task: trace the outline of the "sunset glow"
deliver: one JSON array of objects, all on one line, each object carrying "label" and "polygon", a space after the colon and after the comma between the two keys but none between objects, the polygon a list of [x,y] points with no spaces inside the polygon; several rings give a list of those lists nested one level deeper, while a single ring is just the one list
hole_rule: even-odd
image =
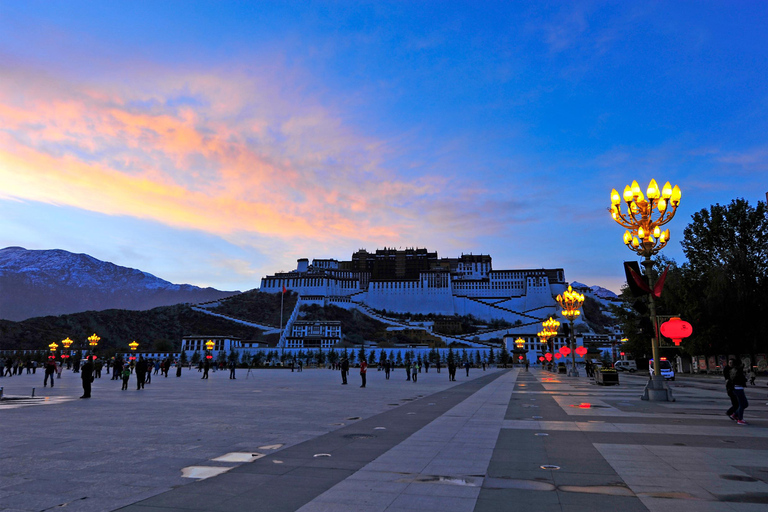
[{"label": "sunset glow", "polygon": [[[765,36],[758,19],[765,19],[765,6],[755,4],[723,21],[718,7],[703,8],[693,17],[682,7],[607,5],[540,7],[538,3],[488,6],[454,3],[436,13],[417,3],[377,9],[373,5],[293,6],[265,3],[259,13],[235,3],[145,4],[130,10],[127,3],[0,3],[0,201],[5,226],[0,243],[35,249],[61,248],[151,272],[165,279],[225,289],[253,289],[262,275],[292,268],[297,257],[347,258],[354,249],[390,246],[425,246],[451,257],[463,252],[490,253],[501,268],[564,267],[567,279],[619,289],[625,255],[605,215],[605,197],[617,182],[664,177],[686,189],[686,199],[675,221],[668,255],[681,260],[681,232],[694,211],[738,197],[764,201],[768,168]],[[573,244],[567,255],[562,249],[565,239]]]}]

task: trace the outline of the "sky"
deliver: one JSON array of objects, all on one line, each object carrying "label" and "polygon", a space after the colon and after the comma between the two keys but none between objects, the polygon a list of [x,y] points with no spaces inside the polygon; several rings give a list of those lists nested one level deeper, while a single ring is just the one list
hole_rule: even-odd
[{"label": "sky", "polygon": [[682,198],[664,254],[682,263],[682,231],[697,211],[738,198],[765,202],[768,179],[768,2],[639,2],[261,1],[0,1],[0,246],[67,250],[145,271],[170,281],[233,291],[257,288],[263,275],[294,269],[299,257],[348,259],[359,248],[426,247],[443,257],[490,253],[494,269],[563,268],[567,279],[618,291],[623,281],[622,260],[638,259],[622,244],[623,229],[609,217],[610,192],[637,180],[644,189],[652,178],[681,187]]}]

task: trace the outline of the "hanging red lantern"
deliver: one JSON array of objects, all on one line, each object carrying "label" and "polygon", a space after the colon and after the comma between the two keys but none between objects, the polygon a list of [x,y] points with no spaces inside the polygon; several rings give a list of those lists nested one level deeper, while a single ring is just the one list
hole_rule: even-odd
[{"label": "hanging red lantern", "polygon": [[553,358],[552,354],[550,353],[546,353],[544,357],[548,362],[552,360]]},{"label": "hanging red lantern", "polygon": [[564,346],[560,348],[559,351],[562,355],[562,356],[566,357],[571,353],[571,349],[569,347],[565,346]]},{"label": "hanging red lantern", "polygon": [[559,353],[555,353],[554,356],[557,360],[558,359],[562,357],[561,353],[557,352]]},{"label": "hanging red lantern", "polygon": [[576,348],[575,351],[578,356],[583,357],[585,354],[586,356],[587,351],[586,347],[582,346],[580,346]]},{"label": "hanging red lantern", "polygon": [[542,362],[546,359],[542,356],[541,356],[537,359],[541,362]]},{"label": "hanging red lantern", "polygon": [[674,317],[661,325],[661,334],[666,337],[672,339],[676,346],[680,345],[682,339],[689,337],[692,333],[692,328],[691,324],[677,317]]},{"label": "hanging red lantern", "polygon": [[519,357],[518,355],[518,358],[521,362],[524,358],[524,356],[520,355]]}]

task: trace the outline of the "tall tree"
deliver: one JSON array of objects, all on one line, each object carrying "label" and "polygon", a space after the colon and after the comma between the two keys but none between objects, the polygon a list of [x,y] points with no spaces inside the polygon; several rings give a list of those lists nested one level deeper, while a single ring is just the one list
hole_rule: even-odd
[{"label": "tall tree", "polygon": [[693,215],[693,222],[685,228],[682,246],[688,261],[684,274],[688,289],[687,300],[694,324],[694,342],[701,353],[753,353],[765,350],[763,322],[768,313],[765,288],[768,283],[768,217],[765,202],[758,202],[754,208],[745,199],[736,199],[726,206],[716,204]]}]

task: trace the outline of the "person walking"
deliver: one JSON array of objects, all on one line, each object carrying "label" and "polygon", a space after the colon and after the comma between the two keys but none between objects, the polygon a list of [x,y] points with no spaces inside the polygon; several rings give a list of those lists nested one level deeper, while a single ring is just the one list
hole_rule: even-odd
[{"label": "person walking", "polygon": [[411,381],[411,364],[410,360],[406,360],[405,364],[405,368],[407,377],[406,381]]},{"label": "person walking", "polygon": [[80,369],[83,391],[83,395],[79,398],[83,399],[87,399],[91,398],[91,388],[94,377],[93,378],[94,365],[91,358],[96,356],[88,356],[84,365]]},{"label": "person walking", "polygon": [[468,359],[464,363],[464,364],[466,371],[466,375],[468,378],[471,365]]},{"label": "person walking", "polygon": [[146,363],[147,365],[147,369],[145,378],[144,383],[147,384],[151,384],[151,380],[152,376],[153,368],[155,369],[159,368],[159,364],[152,359],[148,359]]},{"label": "person walking", "polygon": [[449,360],[448,365],[449,377],[449,381],[455,381],[456,366],[455,362]]},{"label": "person walking", "polygon": [[147,375],[149,366],[147,360],[141,355],[140,358],[136,365],[135,369],[136,373],[137,381],[137,390],[144,389],[145,382]]},{"label": "person walking", "polygon": [[341,370],[342,381],[342,385],[347,385],[347,376],[349,369],[349,363],[347,358],[344,358],[342,361],[340,366]]},{"label": "person walking", "polygon": [[734,391],[733,382],[731,378],[731,372],[736,362],[732,359],[723,368],[723,373],[725,381],[725,386],[728,397],[731,402],[731,407],[726,411],[726,415],[734,421],[738,421],[735,415],[736,410],[739,408],[739,402]]},{"label": "person walking", "polygon": [[417,362],[414,362],[414,365],[412,369],[412,380],[414,383],[417,382],[418,378],[418,374],[420,369],[420,367],[417,360]]},{"label": "person walking", "polygon": [[387,359],[384,364],[385,375],[385,379],[388,380],[390,379],[391,366],[391,362]]},{"label": "person walking", "polygon": [[744,389],[746,386],[747,381],[742,364],[738,361],[736,361],[734,366],[731,370],[731,379],[733,386],[734,393],[738,401],[739,405],[734,414],[738,425],[748,425],[743,419],[744,411],[749,405]]},{"label": "person walking", "polygon": [[181,377],[182,367],[182,365],[180,361],[176,363],[176,378]]},{"label": "person walking", "polygon": [[96,378],[101,378],[101,374],[103,366],[103,362],[100,360],[98,360],[94,362],[95,379]]},{"label": "person walking", "polygon": [[[120,374],[122,381],[122,385],[121,390],[127,390],[130,377],[131,373],[130,367],[126,364],[122,369]],[[117,367],[115,367],[113,371],[117,372]]]},{"label": "person walking", "polygon": [[229,379],[234,380],[236,379],[235,375],[236,367],[236,363],[233,361],[231,361],[229,365],[230,372]]},{"label": "person walking", "polygon": [[209,378],[210,360],[206,359],[203,364],[203,375],[201,379],[207,379]]},{"label": "person walking", "polygon": [[435,364],[436,369],[437,373],[440,373],[441,367],[440,358],[439,360],[439,355],[438,353],[438,358]]},{"label": "person walking", "polygon": [[362,382],[361,386],[359,387],[365,388],[366,386],[366,381],[367,367],[368,367],[367,363],[364,358],[363,360],[362,358],[360,365],[360,374]]},{"label": "person walking", "polygon": [[51,382],[51,387],[54,387],[54,374],[56,370],[56,363],[52,360],[48,360],[45,365],[44,387],[46,387],[49,377]]}]

